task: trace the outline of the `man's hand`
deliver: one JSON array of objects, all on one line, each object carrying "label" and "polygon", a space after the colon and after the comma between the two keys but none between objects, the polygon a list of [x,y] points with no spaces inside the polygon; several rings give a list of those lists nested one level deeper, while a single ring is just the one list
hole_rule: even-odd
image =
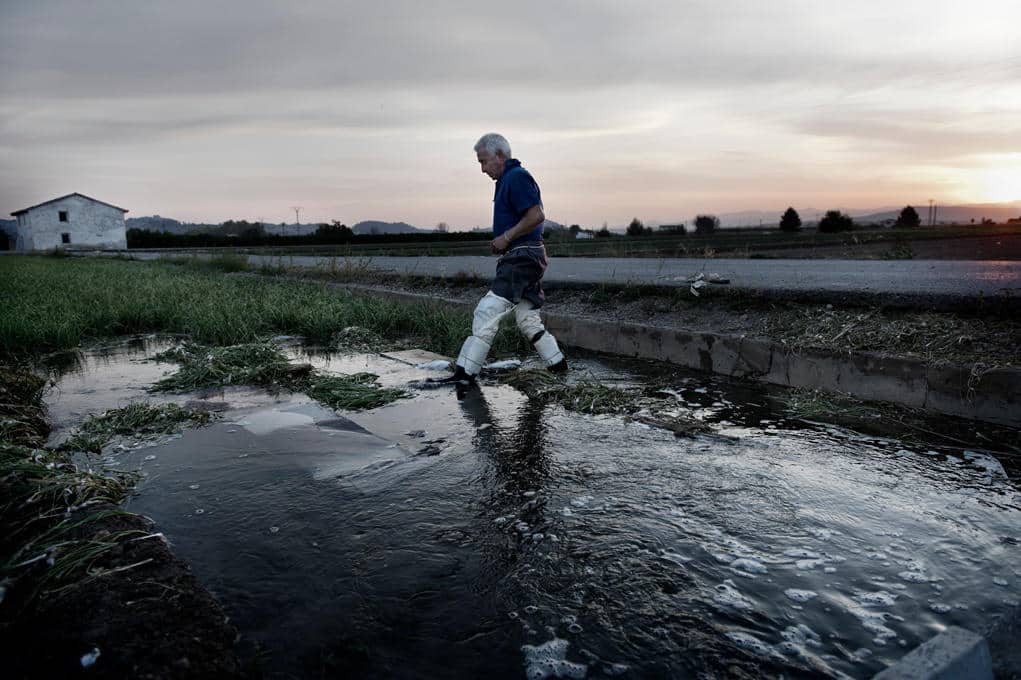
[{"label": "man's hand", "polygon": [[500,235],[491,242],[491,250],[493,254],[502,254],[508,249],[510,242],[505,235]]}]

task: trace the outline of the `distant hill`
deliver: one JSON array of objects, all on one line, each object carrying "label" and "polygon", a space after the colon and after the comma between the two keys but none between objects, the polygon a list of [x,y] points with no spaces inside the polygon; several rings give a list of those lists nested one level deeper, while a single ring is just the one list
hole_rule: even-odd
[{"label": "distant hill", "polygon": [[128,218],[124,221],[127,229],[137,229],[158,232],[166,232],[176,234],[183,234],[210,231],[216,228],[220,225],[197,223],[183,223],[171,218],[162,217],[158,215],[144,217]]},{"label": "distant hill", "polygon": [[361,221],[352,227],[354,234],[384,234],[407,233],[430,233],[435,230],[429,229],[422,229],[403,222],[391,222],[373,221]]},{"label": "distant hill", "polygon": [[[1008,219],[1021,217],[1021,202],[1016,203],[1003,203],[945,206],[937,206],[936,217],[937,223],[954,223],[964,224],[972,222],[979,223],[984,219],[990,219],[998,223],[1005,223]],[[873,222],[877,223],[887,220],[896,220],[903,206],[893,210],[861,215],[853,215],[856,221],[866,223]],[[927,202],[923,205],[913,205],[925,224],[929,207]]]},{"label": "distant hill", "polygon": [[[972,221],[979,223],[984,218],[1000,223],[1021,216],[1021,201],[1002,203],[947,205],[938,205],[937,222],[966,224]],[[836,209],[850,215],[858,223],[881,223],[887,220],[895,220],[905,205],[867,208],[861,209],[851,209],[841,206],[831,206],[824,209],[813,207],[794,207],[805,224],[814,223],[829,210]],[[785,208],[775,210],[751,210],[716,214],[723,228],[733,227],[776,226]],[[928,202],[912,204],[924,222],[928,211]],[[614,231],[626,231],[626,226],[610,227]],[[694,218],[692,216],[684,222],[690,227]],[[657,223],[646,224],[655,227]]]}]

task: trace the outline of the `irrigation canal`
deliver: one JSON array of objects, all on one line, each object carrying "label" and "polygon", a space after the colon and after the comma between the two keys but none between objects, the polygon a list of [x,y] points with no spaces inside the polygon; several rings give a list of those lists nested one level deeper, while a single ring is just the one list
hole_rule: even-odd
[{"label": "irrigation canal", "polygon": [[[451,390],[430,390],[372,411],[338,414],[302,396],[240,387],[200,394],[152,397],[144,389],[174,367],[145,360],[167,346],[152,340],[91,351],[60,379],[48,402],[57,440],[87,415],[140,399],[202,402],[222,415],[214,424],[149,442],[120,441],[103,450],[102,464],[143,474],[129,509],[150,516],[204,584],[219,598],[242,634],[241,655],[259,659],[268,677],[685,678],[735,674],[867,678],[950,624],[981,631],[985,621],[1021,600],[1021,493],[996,459],[977,450],[916,446],[789,418],[760,392],[693,374],[671,374],[676,408],[713,424],[717,434],[687,438],[614,416],[591,416],[535,405],[509,386],[493,383],[459,397]],[[328,372],[377,372],[383,385],[403,385],[430,372],[378,356],[316,354],[293,344],[288,351]],[[656,374],[656,366],[579,358],[572,373],[618,385],[638,385]]]}]

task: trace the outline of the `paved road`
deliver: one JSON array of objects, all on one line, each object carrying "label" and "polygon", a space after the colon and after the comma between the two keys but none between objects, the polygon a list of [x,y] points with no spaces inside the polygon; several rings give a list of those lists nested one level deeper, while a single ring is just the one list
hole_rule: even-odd
[{"label": "paved road", "polygon": [[[601,283],[638,284],[685,287],[689,277],[700,272],[717,274],[730,281],[728,288],[776,293],[844,296],[861,295],[880,298],[953,299],[1004,298],[1014,302],[1021,301],[1021,261],[879,260],[630,259],[626,258],[553,258],[545,278],[547,284],[597,285]],[[266,256],[250,255],[252,264],[279,263],[298,266],[321,267],[365,266],[406,274],[451,276],[462,272],[488,278],[495,269],[495,258],[482,256],[329,258],[301,256]],[[137,256],[148,258],[158,255],[138,251]]]}]

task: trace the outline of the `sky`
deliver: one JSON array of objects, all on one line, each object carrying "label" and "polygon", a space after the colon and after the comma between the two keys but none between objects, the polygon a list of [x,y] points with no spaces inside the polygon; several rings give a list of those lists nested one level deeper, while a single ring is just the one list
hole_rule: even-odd
[{"label": "sky", "polygon": [[466,228],[490,225],[492,181],[480,172],[472,146],[483,132],[501,132],[541,186],[547,217],[565,224],[620,225],[636,216],[649,223],[681,222],[698,214],[786,208],[845,209],[1021,200],[1021,3],[1016,0],[722,0],[688,1],[517,0],[512,3],[401,0],[368,2],[0,0],[0,209],[4,214],[75,191],[130,209],[128,216],[158,215],[199,223],[243,219],[293,223],[297,205],[301,222],[381,220]]}]

